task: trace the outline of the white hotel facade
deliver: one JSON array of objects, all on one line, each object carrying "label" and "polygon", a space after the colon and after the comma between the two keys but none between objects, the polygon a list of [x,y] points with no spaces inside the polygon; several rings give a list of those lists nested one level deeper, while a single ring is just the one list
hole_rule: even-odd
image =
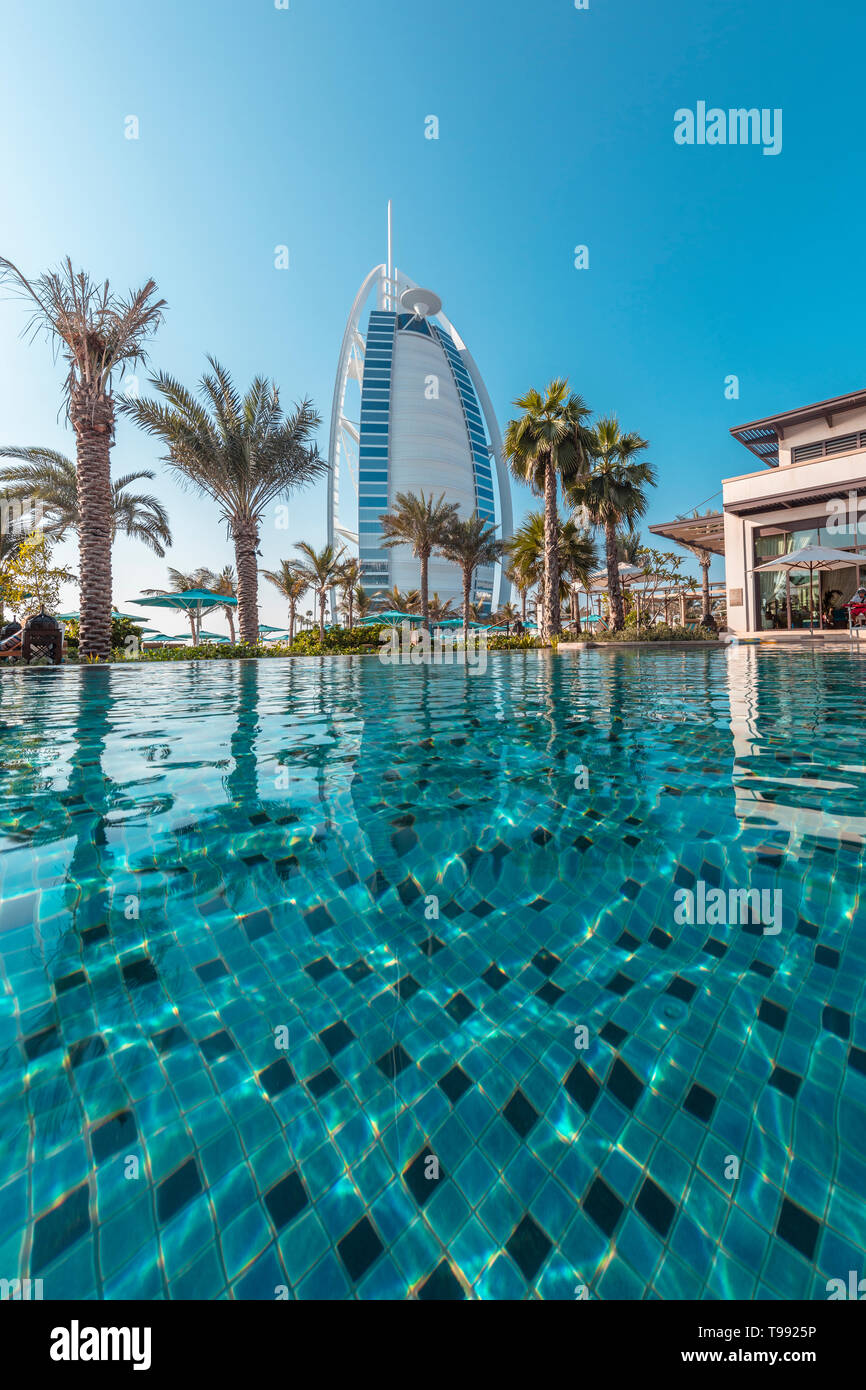
[{"label": "white hotel facade", "polygon": [[[846,625],[842,609],[861,581],[866,585],[866,389],[748,422],[730,431],[761,465],[757,469],[725,478],[722,485],[722,510],[703,517],[681,519],[650,530],[678,542],[696,544],[725,557],[728,629],[736,636],[772,636],[777,639],[809,632],[810,616],[818,637],[832,632]],[[849,553],[854,563],[812,576],[804,572],[759,571],[758,566],[804,547],[818,545]]]},{"label": "white hotel facade", "polygon": [[[508,539],[513,532],[510,488],[498,425],[483,379],[463,340],[443,312],[440,299],[393,266],[390,209],[389,205],[387,261],[373,268],[361,285],[349,315],[339,357],[331,419],[328,486],[328,541],[343,544],[359,557],[362,585],[372,596],[396,587],[403,593],[419,588],[419,565],[409,546],[385,547],[380,518],[393,506],[397,493],[420,492],[457,504],[462,518],[475,512],[498,527],[497,536]],[[461,570],[434,553],[429,564],[429,592],[460,607],[462,596]],[[472,600],[492,609],[509,600],[510,590],[499,564],[475,573]]]}]

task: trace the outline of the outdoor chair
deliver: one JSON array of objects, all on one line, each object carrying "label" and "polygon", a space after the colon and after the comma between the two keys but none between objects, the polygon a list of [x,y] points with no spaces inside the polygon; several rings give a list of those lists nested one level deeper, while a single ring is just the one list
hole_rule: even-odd
[{"label": "outdoor chair", "polygon": [[23,630],[19,627],[17,632],[11,633],[0,641],[0,659],[8,659],[14,661],[21,657]]}]

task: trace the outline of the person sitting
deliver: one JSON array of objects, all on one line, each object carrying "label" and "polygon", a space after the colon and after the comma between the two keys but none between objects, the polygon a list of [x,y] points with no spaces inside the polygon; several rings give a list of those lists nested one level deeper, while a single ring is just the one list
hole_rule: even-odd
[{"label": "person sitting", "polygon": [[832,628],[848,628],[848,609],[842,603],[842,591],[833,588],[824,598],[824,626]]},{"label": "person sitting", "polygon": [[866,625],[866,586],[860,585],[846,606],[850,612],[852,625],[857,626],[862,626]]}]

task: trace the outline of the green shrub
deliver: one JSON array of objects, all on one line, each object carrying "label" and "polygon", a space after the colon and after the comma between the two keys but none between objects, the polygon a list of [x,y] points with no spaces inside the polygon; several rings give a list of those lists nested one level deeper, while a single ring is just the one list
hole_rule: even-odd
[{"label": "green shrub", "polygon": [[495,634],[488,637],[488,650],[527,650],[542,646],[539,638],[530,634],[519,636],[509,636],[502,634]]},{"label": "green shrub", "polygon": [[[112,620],[111,629],[111,643],[113,659],[119,659],[125,654],[126,649],[125,645],[128,637],[133,636],[141,639],[141,625],[144,619],[138,624],[127,618]],[[80,625],[78,620],[72,620],[64,623],[67,647],[69,653],[72,657],[78,653],[80,635]],[[120,654],[117,658],[113,658],[115,651]]]},{"label": "green shrub", "polygon": [[379,624],[371,624],[350,629],[335,628],[325,632],[323,642],[319,637],[318,629],[304,630],[296,636],[291,646],[286,648],[283,653],[306,655],[337,654],[356,654],[371,649],[378,650],[380,643],[380,634],[389,625]]},{"label": "green shrub", "polygon": [[[284,658],[290,656],[308,656],[334,654],[361,654],[379,649],[379,635],[383,628],[379,624],[349,629],[334,629],[325,633],[324,642],[320,641],[317,629],[305,630],[298,634],[292,643],[273,643],[251,646],[241,643],[203,643],[196,647],[184,646],[157,648],[141,652],[141,658],[146,661],[231,660],[255,658]],[[124,652],[118,652],[118,659],[122,659]]]},{"label": "green shrub", "polygon": [[[197,660],[236,659],[273,655],[277,654],[270,649],[262,647],[254,647],[240,643],[202,643],[196,646],[179,646],[156,648],[140,651],[140,660],[147,662],[163,662]],[[122,652],[118,654],[122,658],[126,655]],[[285,648],[281,654],[285,655]]]},{"label": "green shrub", "polygon": [[642,627],[627,626],[621,631],[592,633],[592,640],[599,642],[636,642],[647,643],[672,641],[681,642],[717,640],[718,634],[702,627],[694,629],[680,625],[656,624],[650,627]]}]

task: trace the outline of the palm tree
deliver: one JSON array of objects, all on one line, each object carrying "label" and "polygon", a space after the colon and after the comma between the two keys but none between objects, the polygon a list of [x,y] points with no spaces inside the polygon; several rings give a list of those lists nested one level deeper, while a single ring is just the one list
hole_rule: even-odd
[{"label": "palm tree", "polygon": [[566,483],[584,466],[589,435],[585,422],[591,412],[580,396],[568,392],[567,379],[556,379],[550,383],[545,394],[533,389],[513,402],[525,415],[509,422],[506,431],[504,449],[513,474],[544,498],[544,540],[543,571],[544,579],[541,633],[545,638],[562,633],[559,594],[558,546],[559,525],[558,502],[558,479]]},{"label": "palm tree", "polygon": [[4,596],[6,592],[6,579],[8,568],[17,557],[20,551],[26,532],[18,528],[11,528],[7,525],[0,525],[0,622],[4,621]]},{"label": "palm tree", "polygon": [[495,620],[497,624],[505,623],[510,625],[516,621],[519,615],[515,605],[509,602],[501,606],[497,611],[495,615]]},{"label": "palm tree", "polygon": [[[690,544],[683,541],[679,543],[694,555],[698,562],[702,572],[702,623],[712,618],[709,572],[713,557],[713,553],[698,544]],[[697,508],[691,512],[685,515],[690,518],[699,519],[701,514]],[[710,507],[703,515],[707,516],[715,515]]]},{"label": "palm tree", "polygon": [[375,596],[375,603],[378,610],[403,612],[408,613],[417,613],[420,603],[420,591],[411,590],[403,593],[395,583],[391,590],[381,592]]},{"label": "palm tree", "polygon": [[595,545],[591,537],[584,528],[578,526],[571,518],[562,523],[560,538],[560,561],[562,574],[567,577],[570,586],[572,618],[578,632],[580,631],[579,589],[588,590],[591,582],[591,576],[598,566],[598,557]]},{"label": "palm tree", "polygon": [[359,622],[367,617],[371,611],[371,599],[369,593],[362,585],[358,584],[355,589],[354,594],[354,599],[358,614]]},{"label": "palm tree", "polygon": [[[237,580],[232,565],[227,565],[217,574],[211,571],[207,571],[207,582],[201,586],[209,589],[214,593],[237,598],[238,589]],[[235,605],[225,604],[221,606],[229,626],[231,644],[235,644],[235,627],[234,623]]]},{"label": "palm tree", "polygon": [[639,563],[644,548],[640,531],[629,525],[628,529],[622,529],[617,532],[616,541],[616,548],[619,564],[635,565]]},{"label": "palm tree", "polygon": [[638,457],[648,446],[648,442],[635,433],[622,433],[615,415],[598,420],[589,445],[590,465],[566,489],[568,504],[580,514],[584,522],[604,530],[608,593],[615,631],[624,627],[624,607],[618,566],[617,531],[624,526],[631,527],[647,510],[646,486],[655,485],[655,469],[651,463]]},{"label": "palm tree", "polygon": [[[524,625],[527,620],[527,595],[534,581],[529,574],[521,565],[519,560],[515,559],[505,570],[505,576],[511,585],[517,589],[521,603],[521,618]],[[512,542],[508,541],[506,545],[506,553],[512,554]]]},{"label": "palm tree", "polygon": [[325,607],[329,590],[339,583],[344,547],[337,550],[333,544],[326,545],[319,553],[307,542],[300,542],[294,547],[306,558],[307,564],[300,566],[304,571],[308,584],[317,593],[319,604],[319,640],[324,641],[324,629]]},{"label": "palm tree", "polygon": [[545,518],[542,512],[531,512],[507,544],[507,552],[511,559],[511,568],[514,574],[514,580],[521,594],[522,621],[526,623],[526,605],[527,595],[538,584],[540,596],[536,606],[537,611],[543,608],[544,574],[544,550]]},{"label": "palm tree", "polygon": [[476,512],[466,519],[453,518],[444,540],[438,545],[443,557],[461,568],[463,580],[463,615],[464,641],[468,639],[468,631],[470,619],[470,595],[473,577],[477,568],[496,564],[504,549],[503,542],[495,537],[496,527],[490,524]]},{"label": "palm tree", "polygon": [[453,605],[451,600],[441,600],[438,592],[434,592],[429,601],[429,612],[430,618],[434,623],[443,621],[454,616],[453,611]]},{"label": "palm tree", "polygon": [[[209,588],[215,577],[208,567],[202,566],[191,572],[183,572],[170,566],[167,571],[168,580],[171,588],[147,588],[142,591],[147,596],[160,596],[173,593],[180,593]],[[188,609],[186,615],[190,624],[193,645],[197,645],[199,624],[194,609]]]},{"label": "palm tree", "polygon": [[66,413],[76,437],[76,456],[80,591],[80,656],[104,660],[110,657],[112,597],[111,552],[113,514],[110,451],[113,444],[117,409],[113,391],[116,374],[122,375],[126,367],[146,360],[144,344],[161,323],[166,302],[155,299],[156,285],[152,279],[124,298],[111,291],[108,281],[97,285],[85,271],[75,271],[68,257],[59,271],[48,271],[31,282],[11,261],[0,257],[0,281],[34,304],[28,327],[34,333],[43,331],[69,365],[64,385]]},{"label": "palm tree", "polygon": [[448,534],[451,522],[456,519],[458,511],[456,504],[446,503],[444,490],[436,502],[432,492],[427,498],[422,490],[419,495],[412,493],[398,493],[391,512],[381,517],[384,546],[391,547],[402,544],[411,544],[414,556],[420,560],[420,607],[423,629],[429,629],[428,571],[430,557],[434,549],[440,549]]},{"label": "palm tree", "polygon": [[[591,574],[598,562],[595,547],[590,536],[572,520],[558,523],[557,567],[559,576],[558,596],[560,603],[571,595],[573,611],[574,605],[574,593],[577,587],[588,587]],[[523,597],[522,614],[525,623],[525,597],[527,590],[537,582],[544,593],[544,577],[545,515],[540,512],[530,512],[506,548],[512,559],[512,577]]]},{"label": "palm tree", "polygon": [[344,608],[347,614],[347,622],[350,630],[353,626],[355,597],[355,591],[359,583],[361,574],[359,559],[350,556],[341,566],[339,583],[342,594]]},{"label": "palm tree", "polygon": [[256,376],[243,399],[238,394],[227,371],[212,357],[207,358],[213,371],[201,379],[198,400],[176,380],[162,373],[150,381],[164,401],[126,399],[121,408],[148,433],[162,440],[168,450],[165,460],[187,485],[216,501],[233,538],[238,579],[238,613],[241,642],[254,646],[259,642],[258,567],[259,528],[266,511],[274,501],[309,483],[325,470],[326,464],[309,440],[322,421],[309,400],[304,400],[288,415],[283,412],[276,384]]},{"label": "palm tree", "polygon": [[[43,504],[45,533],[60,541],[69,530],[78,531],[80,523],[76,464],[62,453],[46,448],[8,446],[0,448],[0,457],[20,460],[18,466],[6,469],[0,476],[0,487],[6,486],[8,496],[15,499],[36,498]],[[139,539],[161,558],[165,557],[165,548],[173,545],[167,513],[159,500],[150,494],[137,494],[128,490],[141,479],[152,480],[156,475],[151,471],[143,470],[125,475],[112,482],[111,544],[119,531],[131,538]]]},{"label": "palm tree", "polygon": [[297,608],[298,604],[310,587],[310,575],[303,566],[287,560],[281,560],[279,571],[263,571],[264,578],[274,585],[287,601],[289,608],[289,642],[293,642]]}]

